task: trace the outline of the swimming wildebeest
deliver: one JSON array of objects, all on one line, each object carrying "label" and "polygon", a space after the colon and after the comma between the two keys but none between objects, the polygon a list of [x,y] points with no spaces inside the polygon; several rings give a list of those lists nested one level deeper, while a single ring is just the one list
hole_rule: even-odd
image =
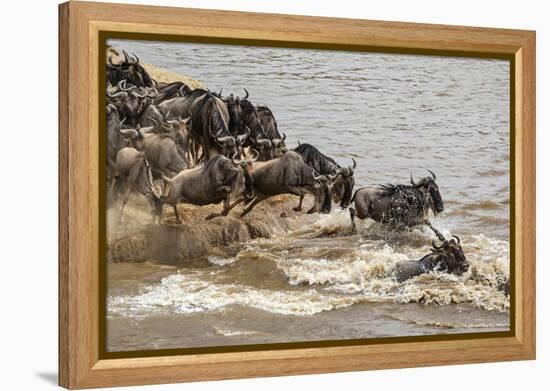
[{"label": "swimming wildebeest", "polygon": [[256,195],[254,199],[250,201],[241,215],[243,216],[250,212],[258,203],[271,197],[281,194],[291,194],[299,196],[303,194],[312,194],[316,197],[313,207],[306,213],[313,213],[321,211],[323,213],[329,213],[331,209],[331,196],[330,192],[331,180],[323,175],[319,175],[311,167],[306,164],[298,153],[290,151],[281,157],[265,162],[257,162],[254,166],[252,174],[254,181],[254,188]]},{"label": "swimming wildebeest", "polygon": [[273,152],[272,153],[274,158],[278,158],[288,151],[288,149],[285,143],[286,135],[283,131],[282,136],[280,132],[279,133],[277,122],[271,110],[266,106],[261,105],[256,107],[257,114],[261,124],[264,130],[265,137],[270,140]]},{"label": "swimming wildebeest", "polygon": [[[238,160],[236,155],[230,159],[218,154],[203,165],[190,169],[184,170],[171,179],[164,177],[164,187],[162,196],[156,200],[156,213],[160,224],[162,216],[163,205],[168,204],[172,206],[178,223],[182,222],[176,205],[181,202],[202,206],[223,202],[223,208],[221,212],[209,214],[206,220],[221,216],[226,216],[233,207],[240,203],[240,198],[251,199],[254,194],[253,179],[251,173],[255,158],[248,160]],[[231,203],[232,197],[239,200]]]},{"label": "swimming wildebeest", "polygon": [[117,64],[114,63],[111,56],[108,57],[107,70],[107,80],[114,86],[122,80],[126,80],[133,85],[140,87],[154,87],[155,83],[145,69],[139,62],[139,58],[133,53],[130,57],[127,52],[123,51],[124,59]]},{"label": "swimming wildebeest", "polygon": [[350,214],[353,230],[356,231],[355,216],[361,219],[371,218],[376,221],[389,225],[393,228],[412,228],[425,225],[431,229],[441,241],[445,240],[440,232],[433,227],[428,219],[429,210],[433,210],[434,216],[444,211],[444,204],[438,187],[436,183],[436,176],[433,172],[428,170],[432,176],[423,178],[414,183],[411,173],[410,185],[382,185],[361,188],[356,191],[352,199],[356,208],[350,207]]},{"label": "swimming wildebeest", "polygon": [[116,159],[116,174],[113,187],[114,189],[115,201],[122,196],[122,202],[119,214],[119,221],[122,221],[123,212],[129,198],[132,188],[136,190],[148,199],[153,207],[160,196],[160,189],[154,186],[151,171],[144,152],[131,147],[126,147],[118,151]]},{"label": "swimming wildebeest", "polygon": [[439,271],[460,276],[468,270],[470,265],[465,256],[460,243],[460,239],[453,234],[453,238],[449,240],[444,240],[439,247],[432,241],[432,246],[431,253],[426,255],[419,260],[411,261],[403,261],[398,263],[395,268],[395,275],[398,282],[402,282],[416,276],[433,271]]},{"label": "swimming wildebeest", "polygon": [[[353,188],[355,183],[354,178],[354,170],[356,167],[356,161],[352,158],[353,166],[343,167],[337,164],[335,160],[323,154],[316,148],[309,144],[305,143],[299,145],[293,150],[300,154],[305,162],[317,172],[323,175],[329,175],[333,178],[332,197],[333,201],[340,204],[343,209],[349,206],[353,192]],[[301,211],[303,196],[301,196],[299,204],[294,210]]]}]

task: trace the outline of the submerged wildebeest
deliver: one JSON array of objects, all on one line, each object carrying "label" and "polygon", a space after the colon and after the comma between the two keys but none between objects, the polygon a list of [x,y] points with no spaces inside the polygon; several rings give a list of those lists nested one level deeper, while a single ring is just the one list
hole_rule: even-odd
[{"label": "submerged wildebeest", "polygon": [[271,110],[266,106],[261,105],[256,107],[256,111],[259,119],[264,131],[265,137],[271,142],[272,154],[274,158],[280,157],[289,150],[288,149],[285,143],[286,135],[283,131],[282,136],[280,132],[279,133],[277,122]]},{"label": "submerged wildebeest", "polygon": [[107,80],[113,85],[117,85],[120,81],[125,80],[134,85],[140,87],[154,87],[154,82],[143,66],[139,63],[139,59],[134,53],[130,57],[127,52],[123,51],[124,59],[117,64],[114,63],[111,56],[108,57],[107,70]]},{"label": "submerged wildebeest", "polygon": [[356,231],[355,216],[361,219],[371,218],[376,221],[387,224],[393,228],[413,228],[425,225],[433,231],[440,240],[445,240],[440,232],[432,226],[428,218],[430,208],[436,216],[444,210],[444,204],[436,180],[436,176],[433,172],[428,170],[432,176],[423,178],[414,183],[411,173],[410,185],[382,185],[361,188],[356,191],[352,199],[355,203],[355,208],[350,207],[350,214],[353,230]]},{"label": "submerged wildebeest", "polygon": [[331,196],[330,192],[331,182],[330,178],[323,175],[319,175],[311,167],[306,164],[298,153],[290,151],[281,157],[265,162],[259,162],[255,164],[252,176],[254,180],[254,189],[256,194],[254,199],[250,201],[241,215],[243,216],[250,212],[258,203],[271,197],[282,194],[291,194],[299,196],[303,194],[313,194],[315,197],[315,203],[307,213],[314,213],[316,212],[329,213],[331,209]]},{"label": "submerged wildebeest", "polygon": [[432,242],[432,246],[431,253],[426,255],[419,260],[409,261],[404,261],[397,263],[394,273],[398,282],[402,282],[416,276],[433,271],[439,271],[460,276],[468,270],[470,265],[465,256],[460,243],[460,239],[453,234],[453,238],[449,240],[443,240],[442,244],[439,246]]},{"label": "submerged wildebeest", "polygon": [[[182,171],[172,179],[163,178],[164,188],[161,197],[156,200],[156,213],[160,224],[162,216],[163,205],[167,204],[172,206],[178,223],[182,223],[177,207],[179,202],[202,206],[223,202],[223,208],[221,212],[209,214],[206,219],[227,215],[232,208],[241,202],[241,198],[250,199],[254,196],[253,178],[251,174],[254,160],[238,160],[236,155],[230,159],[218,154],[203,165]],[[231,198],[238,198],[235,202],[231,203]]]},{"label": "submerged wildebeest", "polygon": [[[229,115],[226,107],[222,100],[216,97],[210,92],[206,90],[196,89],[186,96],[172,99],[164,102],[159,105],[159,109],[167,119],[176,117],[185,116],[190,113],[192,117],[192,125],[190,130],[190,134],[195,146],[193,152],[193,159],[195,164],[202,160],[206,161],[215,156],[220,154],[231,158],[236,152],[240,152],[237,144],[238,140],[230,134],[228,127]],[[202,151],[202,156],[199,157],[199,146]]]},{"label": "submerged wildebeest", "polygon": [[119,221],[122,220],[124,209],[128,201],[132,188],[144,195],[150,201],[152,206],[155,207],[155,203],[160,197],[160,189],[154,186],[152,174],[144,152],[131,147],[126,147],[118,151],[116,159],[116,174],[114,184],[114,202],[122,197],[122,201],[119,214]]},{"label": "submerged wildebeest", "polygon": [[145,150],[147,159],[151,166],[152,173],[154,178],[159,179],[165,176],[172,177],[188,167],[187,161],[188,145],[188,129],[187,127],[190,117],[182,119],[182,118],[164,121],[163,128],[170,128],[169,132],[158,133],[153,131],[145,135]]},{"label": "submerged wildebeest", "polygon": [[[350,204],[355,182],[354,177],[354,170],[356,167],[356,161],[352,158],[353,166],[343,167],[337,164],[335,160],[323,154],[316,148],[309,144],[305,143],[299,145],[293,150],[300,154],[306,163],[321,175],[330,175],[333,180],[332,193],[332,198],[335,203],[340,202],[341,208],[347,208]],[[301,196],[299,204],[294,210],[301,211],[303,196]]]}]

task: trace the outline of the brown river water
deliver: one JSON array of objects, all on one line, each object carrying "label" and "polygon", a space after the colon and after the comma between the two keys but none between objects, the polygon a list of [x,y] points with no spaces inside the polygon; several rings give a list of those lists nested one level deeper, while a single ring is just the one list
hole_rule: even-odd
[{"label": "brown river water", "polygon": [[[184,262],[167,262],[152,258],[139,263],[132,259],[108,263],[107,326],[107,350],[114,351],[232,345],[496,331],[509,330],[509,298],[495,288],[509,273],[509,201],[509,62],[497,60],[290,49],[126,41],[112,41],[114,47],[136,53],[142,61],[173,72],[188,75],[208,85],[211,90],[243,95],[242,87],[249,89],[251,102],[267,104],[274,113],[290,148],[307,141],[345,166],[357,159],[356,187],[382,183],[407,183],[411,171],[416,178],[427,175],[426,168],[435,171],[446,210],[431,222],[446,236],[458,235],[472,268],[461,277],[438,273],[422,275],[402,283],[396,282],[391,273],[396,262],[419,258],[428,252],[433,235],[428,231],[392,232],[372,220],[359,221],[359,232],[351,235],[349,213],[337,207],[328,215],[299,215],[292,213],[265,238],[252,239],[214,248]],[[134,231],[151,223],[137,201],[129,207]],[[289,204],[273,205],[273,217],[289,209]],[[267,218],[263,209],[251,213],[247,219]],[[108,236],[121,229],[110,222]]]}]

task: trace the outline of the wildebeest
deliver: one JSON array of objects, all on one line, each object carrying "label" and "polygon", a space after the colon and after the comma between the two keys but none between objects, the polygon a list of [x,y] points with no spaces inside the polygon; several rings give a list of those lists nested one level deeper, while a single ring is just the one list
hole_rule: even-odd
[{"label": "wildebeest", "polygon": [[236,96],[236,97],[232,94],[226,97],[222,97],[222,90],[219,91],[219,93],[214,93],[215,96],[221,99],[225,104],[227,108],[229,115],[229,122],[228,126],[230,132],[235,138],[243,128],[242,118],[241,115],[242,111],[241,106],[241,101],[248,99],[249,95],[248,91],[244,89],[245,93],[245,97]]},{"label": "wildebeest", "polygon": [[[159,105],[159,109],[165,118],[182,117],[190,113],[192,117],[191,137],[197,146],[193,152],[195,164],[202,160],[206,161],[214,156],[221,154],[227,157],[231,157],[238,151],[237,139],[230,134],[228,127],[229,115],[226,107],[222,100],[216,97],[210,92],[205,90],[195,89],[188,96],[172,99],[164,102]],[[203,157],[199,158],[198,146],[200,146]]]},{"label": "wildebeest", "polygon": [[180,81],[176,81],[171,83],[159,84],[157,88],[158,90],[158,94],[154,100],[154,104],[159,104],[164,101],[172,99],[178,97],[183,97],[187,95],[192,91],[190,87],[184,83]]},{"label": "wildebeest", "polygon": [[241,216],[243,216],[250,212],[258,203],[271,197],[281,194],[291,194],[299,196],[303,194],[312,194],[316,197],[313,207],[306,213],[313,213],[321,211],[323,213],[329,213],[331,209],[330,179],[323,175],[319,175],[310,167],[306,164],[298,153],[290,151],[281,157],[265,162],[259,162],[255,164],[252,176],[254,180],[255,198],[249,202]]},{"label": "wildebeest", "polygon": [[[156,203],[156,211],[159,223],[161,221],[163,205],[167,204],[172,206],[178,223],[182,222],[176,205],[181,202],[201,206],[223,202],[223,208],[221,212],[209,214],[206,220],[221,216],[226,216],[232,208],[240,202],[240,198],[251,199],[254,194],[253,179],[251,174],[254,160],[238,160],[236,155],[230,159],[218,154],[203,165],[190,169],[184,170],[171,179],[165,177],[163,193]],[[232,198],[236,197],[239,201],[231,203]]]},{"label": "wildebeest", "polygon": [[443,240],[442,244],[439,246],[432,242],[432,246],[431,253],[426,255],[419,260],[411,261],[403,261],[398,263],[395,268],[395,277],[399,283],[416,276],[433,271],[439,271],[460,276],[468,270],[470,265],[465,256],[460,243],[460,239],[454,235],[450,240]]},{"label": "wildebeest", "polygon": [[436,180],[436,176],[433,172],[428,170],[432,176],[423,178],[414,183],[411,173],[410,185],[382,185],[361,188],[356,191],[352,199],[356,208],[350,207],[350,214],[353,230],[356,231],[355,216],[361,219],[370,218],[376,221],[389,225],[393,228],[412,228],[424,225],[428,226],[441,241],[445,240],[440,232],[433,227],[428,219],[429,210],[433,210],[434,216],[444,211],[444,204]]},{"label": "wildebeest", "polygon": [[111,104],[106,106],[107,126],[107,137],[106,148],[107,170],[107,182],[112,183],[116,170],[116,158],[118,151],[127,146],[132,146],[140,151],[144,147],[143,142],[145,137],[145,133],[153,129],[149,127],[139,129],[125,128],[124,127],[125,118],[121,120],[117,109]]},{"label": "wildebeest", "polygon": [[154,82],[143,66],[139,63],[139,59],[134,53],[130,57],[127,52],[123,50],[124,59],[117,64],[114,63],[111,56],[108,57],[107,70],[107,80],[113,85],[117,85],[120,81],[125,80],[134,85],[140,87],[154,87]]},{"label": "wildebeest", "polygon": [[122,201],[119,214],[119,221],[122,221],[123,212],[133,188],[140,193],[147,197],[153,207],[160,196],[160,189],[154,186],[151,171],[144,152],[131,147],[126,147],[118,151],[116,159],[116,173],[114,187],[115,200],[122,198]]},{"label": "wildebeest", "polygon": [[188,130],[187,125],[190,119],[188,118],[164,121],[163,129],[170,129],[166,132],[160,133],[156,132],[152,132],[145,135],[145,150],[147,159],[151,166],[152,173],[154,178],[159,179],[165,176],[172,177],[188,167],[187,160],[188,146]]},{"label": "wildebeest", "polygon": [[[316,148],[310,144],[304,143],[299,145],[293,150],[301,155],[305,162],[317,172],[323,175],[329,175],[333,178],[332,195],[333,202],[340,202],[341,208],[347,208],[350,204],[355,182],[354,177],[354,170],[356,167],[356,161],[352,158],[353,166],[342,167],[333,159],[323,154]],[[294,210],[301,210],[303,197],[300,197],[299,205]]]},{"label": "wildebeest", "polygon": [[127,124],[134,127],[138,125],[143,113],[151,104],[153,99],[156,95],[158,93],[155,88],[147,88],[132,86],[127,86],[126,80],[122,80],[116,85],[117,91],[113,92],[108,89],[107,91],[107,95],[111,103],[115,105],[121,115],[127,119]]},{"label": "wildebeest", "polygon": [[266,138],[264,131],[255,108],[249,100],[244,99],[240,101],[242,128],[250,131],[248,139],[245,142],[243,146],[252,147],[260,153],[259,160],[266,161],[274,158],[273,153],[272,142]]},{"label": "wildebeest", "polygon": [[283,131],[282,136],[279,131],[277,123],[273,114],[271,110],[266,106],[261,105],[256,107],[256,111],[259,119],[264,131],[265,137],[270,140],[271,144],[273,157],[276,158],[281,156],[288,151],[288,149],[285,143],[286,135]]}]

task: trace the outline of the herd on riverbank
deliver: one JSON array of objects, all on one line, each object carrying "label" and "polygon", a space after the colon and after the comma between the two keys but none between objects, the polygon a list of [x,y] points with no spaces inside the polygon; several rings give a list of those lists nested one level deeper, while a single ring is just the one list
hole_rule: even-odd
[{"label": "herd on riverbank", "polygon": [[206,215],[206,220],[228,215],[233,208],[243,205],[240,217],[249,214],[258,203],[280,194],[291,194],[300,198],[293,210],[299,212],[305,195],[311,195],[315,201],[307,213],[330,213],[334,202],[350,212],[352,230],[356,230],[355,218],[369,218],[397,229],[411,229],[427,226],[434,232],[440,243],[433,242],[430,252],[420,260],[403,262],[396,266],[396,276],[399,281],[434,270],[460,275],[468,271],[469,265],[457,235],[448,240],[428,221],[429,210],[436,216],[444,210],[444,203],[434,173],[414,181],[411,174],[410,184],[368,186],[355,190],[354,170],[358,165],[353,158],[347,166],[341,165],[309,143],[303,143],[292,149],[286,144],[286,134],[280,130],[274,113],[266,105],[254,105],[246,88],[243,95],[225,94],[202,88],[194,88],[184,81],[160,82],[153,79],[136,56],[122,51],[117,60],[109,54],[106,66],[107,176],[110,205],[119,205],[119,220],[123,219],[124,210],[131,192],[136,191],[148,199],[152,207],[154,221],[161,222],[165,205],[171,206],[178,222],[182,222],[177,206],[181,202],[200,206],[222,203],[222,210]]}]

